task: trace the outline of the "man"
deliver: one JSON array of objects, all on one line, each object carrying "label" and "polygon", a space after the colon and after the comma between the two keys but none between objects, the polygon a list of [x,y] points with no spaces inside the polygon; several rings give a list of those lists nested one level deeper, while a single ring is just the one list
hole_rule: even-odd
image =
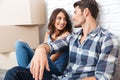
[{"label": "man", "polygon": [[[98,25],[97,26],[96,20],[99,10],[98,11],[98,6],[95,0],[82,0],[74,3],[74,7],[75,9],[73,18],[74,26],[76,27],[80,27],[80,25],[82,29],[78,32],[74,32],[68,36],[68,37],[61,40],[59,40],[49,44],[46,43],[39,46],[38,47],[35,52],[35,54],[32,59],[30,68],[30,72],[25,75],[27,76],[35,78],[35,80],[78,80],[110,80],[114,71],[115,65],[117,59],[118,49],[118,43],[115,37],[109,32],[105,30]],[[49,67],[48,63],[49,64],[47,56],[47,53],[54,53],[60,50],[68,49],[69,47],[69,60],[68,65],[63,75],[58,77],[56,76],[48,77],[50,76],[49,71],[50,71]],[[10,72],[14,71],[12,70],[7,72],[9,73],[5,74],[11,76]],[[7,79],[7,75],[5,78],[5,80],[9,80],[11,79]],[[44,75],[43,73],[48,73],[48,75]],[[25,79],[23,80],[29,80],[27,79],[23,78]],[[31,71],[32,75],[30,73]]]}]

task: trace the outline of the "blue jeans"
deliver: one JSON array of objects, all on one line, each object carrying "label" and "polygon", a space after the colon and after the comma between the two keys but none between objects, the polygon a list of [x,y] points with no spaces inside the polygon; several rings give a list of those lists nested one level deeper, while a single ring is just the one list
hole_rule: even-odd
[{"label": "blue jeans", "polygon": [[34,80],[30,71],[30,69],[26,68],[25,68],[18,66],[19,67],[15,67],[7,71],[6,76],[5,74],[4,80]]},{"label": "blue jeans", "polygon": [[[9,70],[8,70],[4,78],[4,80],[34,80],[34,78],[33,78],[29,68],[25,68],[20,66],[17,66],[13,68]],[[52,77],[51,72],[45,71],[44,72],[45,75],[43,76],[43,80],[52,80]]]},{"label": "blue jeans", "polygon": [[16,52],[16,56],[18,65],[22,67],[29,68],[30,66],[30,62],[34,54],[34,52],[29,46],[27,43],[21,41],[17,41],[15,45]]},{"label": "blue jeans", "polygon": [[[4,80],[34,80],[34,78],[33,78],[29,68],[21,67],[22,66],[17,66],[13,68],[9,70],[8,70],[5,76]],[[52,74],[54,74],[58,76],[61,75],[57,69],[55,65],[53,65],[53,61],[52,63],[50,59],[48,56],[48,61],[50,69],[50,72],[45,70],[44,71],[43,80],[52,80]]]},{"label": "blue jeans", "polygon": [[[33,78],[29,68],[21,67],[22,66],[17,66],[13,68],[9,70],[8,70],[5,76],[4,80],[34,80],[34,78]],[[60,73],[59,72],[56,67],[57,66],[53,65],[53,63],[48,56],[48,61],[50,69],[50,72],[45,70],[44,71],[43,80],[52,80],[52,74],[54,74],[58,76],[62,74]]]},{"label": "blue jeans", "polygon": [[[30,62],[34,54],[34,52],[29,46],[27,43],[21,41],[17,41],[15,46],[16,48],[16,54],[18,65],[24,68],[29,68],[30,64]],[[57,76],[62,74],[66,68],[68,62],[69,54],[68,50],[66,51],[54,62],[53,63],[49,57],[48,55],[48,61],[50,69],[50,72],[48,73],[53,74],[57,75]],[[45,76],[46,74],[46,70],[44,74]]]}]

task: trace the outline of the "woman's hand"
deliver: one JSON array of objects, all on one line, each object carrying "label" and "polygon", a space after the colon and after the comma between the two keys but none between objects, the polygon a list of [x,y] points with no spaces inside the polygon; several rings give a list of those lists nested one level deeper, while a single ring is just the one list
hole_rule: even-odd
[{"label": "woman's hand", "polygon": [[71,33],[68,32],[63,33],[61,36],[60,36],[56,39],[61,39],[66,37]]}]

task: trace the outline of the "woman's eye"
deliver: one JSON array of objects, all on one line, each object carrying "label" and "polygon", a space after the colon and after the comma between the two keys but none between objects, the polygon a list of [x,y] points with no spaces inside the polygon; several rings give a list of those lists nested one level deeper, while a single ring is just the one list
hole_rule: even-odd
[{"label": "woman's eye", "polygon": [[61,20],[61,17],[57,17],[57,20]]}]

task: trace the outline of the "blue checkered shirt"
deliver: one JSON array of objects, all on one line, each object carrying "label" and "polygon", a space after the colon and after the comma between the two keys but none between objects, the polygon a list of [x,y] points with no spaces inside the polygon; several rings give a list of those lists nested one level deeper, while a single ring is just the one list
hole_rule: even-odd
[{"label": "blue checkered shirt", "polygon": [[81,80],[82,78],[94,76],[96,79],[97,80],[110,80],[112,77],[113,71],[114,73],[115,64],[117,60],[118,50],[118,42],[115,36],[108,31],[104,29],[103,28],[98,26],[96,29],[89,33],[87,37],[82,44],[80,44],[80,40],[82,35],[82,28],[80,31],[76,32],[72,32],[67,38],[53,42],[53,43],[48,44],[50,47],[50,53],[54,53],[61,50],[69,49],[69,60],[68,65],[63,75],[55,78],[52,80]]}]

